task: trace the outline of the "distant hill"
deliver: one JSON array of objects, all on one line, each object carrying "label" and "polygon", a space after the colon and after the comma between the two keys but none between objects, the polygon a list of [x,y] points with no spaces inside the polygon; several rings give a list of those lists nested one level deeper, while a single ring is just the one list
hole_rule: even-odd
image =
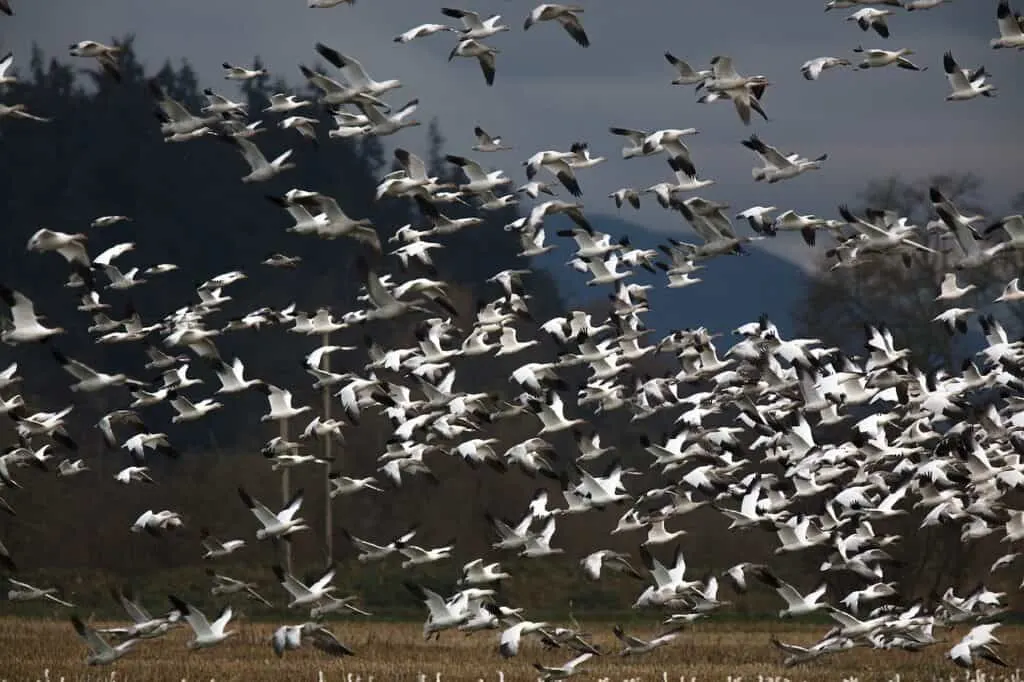
[{"label": "distant hill", "polygon": [[[727,333],[739,325],[754,320],[764,312],[786,333],[792,333],[792,311],[809,279],[807,273],[775,255],[751,245],[746,247],[747,255],[719,257],[705,263],[706,267],[695,274],[702,282],[682,289],[665,288],[666,276],[660,271],[655,276],[640,268],[630,281],[658,285],[649,291],[651,311],[647,316],[648,326],[665,333],[678,328],[705,326],[711,331]],[[611,293],[610,286],[587,287],[589,276],[564,265],[571,257],[573,243],[565,238],[549,235],[549,242],[554,239],[559,248],[534,261],[551,272],[567,305],[578,308],[592,304]],[[656,248],[659,243],[667,243],[667,234],[652,231],[636,223],[611,215],[590,216],[591,225],[597,230],[617,237],[627,234],[636,248]],[[682,241],[693,241],[694,236],[682,231],[677,237]],[[560,220],[556,229],[564,228]]]}]

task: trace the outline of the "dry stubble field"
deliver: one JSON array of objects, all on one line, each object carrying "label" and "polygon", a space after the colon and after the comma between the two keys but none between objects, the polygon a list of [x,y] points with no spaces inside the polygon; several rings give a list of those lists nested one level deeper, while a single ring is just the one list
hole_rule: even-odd
[{"label": "dry stubble field", "polygon": [[[355,680],[418,680],[421,672],[432,682],[440,672],[443,680],[497,680],[499,670],[507,681],[537,679],[532,662],[560,665],[572,656],[560,651],[545,652],[531,640],[517,658],[502,661],[496,650],[497,633],[443,633],[440,641],[423,642],[419,623],[336,622],[331,627],[357,654],[356,658],[334,659],[306,646],[277,660],[267,641],[275,626],[268,623],[233,623],[241,632],[234,640],[212,649],[193,652],[186,650],[187,631],[179,630],[162,639],[140,643],[138,649],[112,666],[91,669],[84,664],[85,649],[67,621],[0,618],[0,680],[14,682],[44,680],[44,669],[51,682],[105,681],[124,682],[314,682],[322,671],[324,682]],[[858,682],[899,680],[965,680],[967,674],[943,658],[950,645],[939,644],[919,654],[858,649],[793,668],[783,668],[780,653],[769,642],[770,633],[789,643],[810,644],[825,631],[825,626],[770,623],[709,623],[687,630],[671,645],[642,657],[605,656],[591,660],[588,671],[572,679],[644,682],[659,682],[666,672],[669,680],[727,681],[730,676],[752,682],[762,678],[788,679],[793,682],[857,678]],[[1011,669],[984,668],[988,682],[1020,681],[1013,668],[1024,659],[1024,628],[1005,625],[999,633],[1004,643],[1002,651]],[[585,626],[601,649],[618,649],[609,623],[590,623]],[[941,634],[944,639],[956,641],[968,628],[962,627]],[[651,633],[637,629],[636,635],[645,636]]]}]

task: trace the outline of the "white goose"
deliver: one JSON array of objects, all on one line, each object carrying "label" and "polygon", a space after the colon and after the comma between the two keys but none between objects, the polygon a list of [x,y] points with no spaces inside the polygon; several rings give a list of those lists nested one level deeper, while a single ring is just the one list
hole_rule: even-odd
[{"label": "white goose", "polygon": [[238,632],[236,631],[226,631],[226,627],[232,616],[233,610],[229,605],[221,611],[216,620],[211,623],[203,613],[174,595],[170,595],[169,598],[172,604],[181,614],[194,633],[194,637],[187,643],[187,647],[192,650],[211,647],[224,641]]},{"label": "white goose", "polygon": [[534,24],[541,21],[558,21],[570,36],[582,47],[588,47],[590,42],[578,15],[584,11],[583,7],[576,5],[568,5],[545,3],[534,8],[524,22],[524,31],[529,29]]},{"label": "white goose", "polygon": [[498,50],[472,38],[464,38],[458,42],[448,55],[449,62],[457,56],[477,59],[488,86],[493,86],[496,72],[496,57]]},{"label": "white goose", "polygon": [[66,331],[61,327],[48,328],[41,324],[31,300],[19,292],[0,285],[0,299],[11,308],[11,319],[9,324],[5,324],[3,329],[0,333],[0,340],[9,345],[24,343],[40,342]]},{"label": "white goose", "polygon": [[943,58],[943,66],[952,91],[946,98],[947,101],[963,101],[973,99],[979,96],[992,97],[996,89],[993,85],[986,83],[986,77],[981,69],[975,72],[961,69],[951,53],[947,51]]},{"label": "white goose", "polygon": [[139,640],[134,638],[129,639],[112,646],[101,637],[96,630],[88,626],[77,616],[71,616],[71,622],[76,632],[83,640],[90,649],[85,661],[89,665],[100,665],[112,663],[127,654]]},{"label": "white goose", "polygon": [[301,489],[296,492],[281,511],[275,514],[257,500],[253,499],[243,488],[239,488],[238,492],[243,502],[263,527],[257,530],[256,537],[260,540],[271,538],[275,539],[285,537],[301,530],[308,530],[308,526],[304,523],[304,519],[296,516],[303,501],[303,493]]},{"label": "white goose", "polygon": [[394,38],[393,42],[405,44],[410,42],[416,39],[432,35],[441,32],[459,32],[454,28],[445,24],[429,23],[425,23],[412,28],[402,33]]},{"label": "white goose", "polygon": [[219,136],[218,138],[236,146],[250,168],[250,173],[242,177],[242,182],[247,183],[267,181],[287,170],[295,168],[295,164],[287,161],[294,151],[290,149],[269,162],[256,145],[247,139],[231,136]]},{"label": "white goose", "polygon": [[262,392],[267,396],[269,405],[269,412],[261,417],[261,421],[279,421],[289,419],[312,409],[310,406],[294,407],[291,402],[293,397],[290,391],[278,387],[272,384],[262,383],[255,385],[256,389]]},{"label": "white goose", "polygon": [[477,13],[472,11],[446,7],[441,10],[443,15],[462,20],[464,28],[460,33],[462,38],[483,39],[504,31],[510,31],[510,26],[499,24],[501,15],[496,14],[484,19]]},{"label": "white goose", "polygon": [[290,573],[286,573],[280,565],[274,565],[273,570],[276,578],[292,597],[292,601],[286,605],[289,609],[298,606],[312,606],[321,601],[337,588],[331,584],[337,572],[333,568],[327,571],[319,578],[308,586],[298,580]]},{"label": "white goose", "polygon": [[805,79],[813,81],[818,79],[823,72],[830,69],[842,66],[852,66],[852,62],[849,59],[826,56],[812,59],[805,62],[801,67],[801,71]]},{"label": "white goose", "polygon": [[852,51],[859,54],[865,54],[864,58],[858,65],[859,69],[881,68],[895,64],[900,68],[915,71],[925,71],[928,67],[919,67],[906,58],[914,53],[914,49],[904,48],[892,51],[877,49],[865,49],[859,46]]},{"label": "white goose", "polygon": [[990,40],[990,46],[994,49],[1006,48],[1024,50],[1024,27],[1010,7],[1009,0],[1000,0],[997,10],[997,23],[1000,36]]}]

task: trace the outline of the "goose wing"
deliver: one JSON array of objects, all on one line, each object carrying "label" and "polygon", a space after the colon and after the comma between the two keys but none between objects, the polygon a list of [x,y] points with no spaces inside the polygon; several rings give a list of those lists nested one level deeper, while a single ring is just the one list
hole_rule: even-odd
[{"label": "goose wing", "polygon": [[169,599],[173,605],[181,614],[198,638],[207,637],[213,634],[209,621],[203,613],[174,595],[169,595]]},{"label": "goose wing", "polygon": [[243,488],[239,488],[238,492],[242,500],[257,519],[261,523],[266,527],[272,527],[278,523],[278,518],[273,512],[264,505],[250,496]]},{"label": "goose wing", "polygon": [[966,75],[960,68],[951,53],[947,51],[944,55],[943,60],[944,69],[951,87],[955,92],[963,91],[971,89],[971,85]]},{"label": "goose wing", "polygon": [[70,619],[73,626],[77,634],[82,638],[93,653],[98,654],[111,651],[112,647],[92,628],[88,626],[76,615],[72,615]]}]

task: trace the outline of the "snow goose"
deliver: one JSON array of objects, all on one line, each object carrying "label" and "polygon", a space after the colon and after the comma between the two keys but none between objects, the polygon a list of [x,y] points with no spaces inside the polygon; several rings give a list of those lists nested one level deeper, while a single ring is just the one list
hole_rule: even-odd
[{"label": "snow goose", "polygon": [[644,138],[642,146],[643,155],[648,155],[663,151],[668,155],[670,159],[674,159],[683,171],[690,176],[694,176],[696,172],[689,150],[682,141],[682,137],[699,134],[696,128],[686,128],[684,129],[667,129],[655,131]]},{"label": "snow goose", "polygon": [[58,253],[70,264],[81,269],[88,268],[91,264],[85,245],[87,238],[86,234],[80,233],[70,234],[51,230],[43,228],[35,232],[27,242],[26,250],[40,253],[54,251]]},{"label": "snow goose", "polygon": [[203,93],[208,102],[207,106],[201,108],[201,112],[210,114],[215,113],[243,116],[246,114],[246,104],[233,101],[226,97],[217,93],[210,88],[205,88]]},{"label": "snow goose", "polygon": [[699,89],[712,75],[712,70],[694,70],[687,62],[676,57],[668,52],[664,52],[664,58],[678,71],[678,76],[672,80],[672,85],[697,85]]},{"label": "snow goose", "polygon": [[545,168],[554,175],[573,196],[579,197],[582,193],[571,167],[568,162],[576,156],[574,152],[561,152],[548,150],[536,153],[523,163],[525,167],[528,180],[532,180],[536,174],[541,168]]},{"label": "snow goose", "polygon": [[424,639],[428,639],[431,635],[447,629],[455,628],[469,620],[471,616],[470,612],[444,600],[439,594],[418,584],[410,582],[404,582],[405,587],[428,607],[428,616],[423,627],[423,633]]},{"label": "snow goose", "polygon": [[51,118],[39,116],[29,112],[25,104],[20,104],[10,105],[0,104],[0,119],[7,118],[17,118],[25,120],[30,120],[45,123],[52,121]]},{"label": "snow goose", "polygon": [[140,533],[144,531],[158,538],[162,532],[171,529],[180,528],[184,523],[179,513],[164,509],[159,512],[147,510],[140,515],[135,521],[130,528],[131,532],[136,533]]},{"label": "snow goose", "polygon": [[442,14],[449,17],[458,19],[462,21],[464,28],[460,33],[462,38],[483,39],[504,31],[509,31],[510,27],[499,23],[501,16],[495,13],[483,21],[478,13],[466,10],[445,7],[441,9]]},{"label": "snow goose", "polygon": [[613,634],[623,643],[624,647],[620,652],[620,656],[624,656],[637,655],[647,653],[668,644],[678,637],[680,628],[667,632],[649,640],[645,640],[632,636],[626,634],[620,625],[613,626]]},{"label": "snow goose", "polygon": [[89,650],[86,659],[88,665],[100,665],[112,663],[127,654],[139,640],[135,638],[129,639],[112,646],[101,637],[96,630],[86,625],[76,614],[71,617],[71,622],[76,632],[86,644]]},{"label": "snow goose", "polygon": [[222,120],[221,114],[216,114],[205,117],[197,117],[190,112],[179,102],[171,98],[156,79],[150,79],[147,84],[151,94],[157,102],[160,112],[159,117],[161,121],[160,131],[165,135],[180,134],[185,135],[196,132]]},{"label": "snow goose", "polygon": [[502,144],[502,137],[489,135],[481,126],[474,126],[474,134],[478,142],[472,146],[473,150],[479,152],[494,152],[508,150],[512,150],[511,146]]},{"label": "snow goose", "polygon": [[997,302],[1011,302],[1024,300],[1024,291],[1020,287],[1020,277],[1013,279],[1006,284],[1002,293],[994,300]]},{"label": "snow goose", "polygon": [[285,572],[281,566],[277,565],[272,567],[276,578],[292,597],[292,601],[287,605],[288,609],[298,606],[312,606],[336,589],[336,587],[330,584],[333,580],[336,572],[333,568],[327,571],[319,578],[308,586],[298,580],[289,573]]},{"label": "snow goose", "polygon": [[360,62],[354,58],[340,53],[322,43],[316,43],[315,48],[316,52],[339,70],[357,92],[375,97],[394,89],[402,87],[401,81],[396,79],[377,81],[370,77]]},{"label": "snow goose", "polygon": [[297,268],[303,259],[299,256],[292,256],[280,253],[272,253],[260,263],[270,267],[292,269]]},{"label": "snow goose", "polygon": [[583,568],[584,574],[591,580],[595,581],[600,579],[602,568],[617,572],[625,573],[635,578],[643,580],[643,576],[628,562],[629,555],[605,549],[594,552],[580,560],[580,564]]},{"label": "snow goose", "polygon": [[269,180],[283,172],[296,167],[294,163],[287,161],[294,151],[289,149],[269,162],[256,145],[247,139],[231,136],[218,136],[219,139],[234,145],[242,155],[250,168],[250,172],[241,178],[243,183],[262,182]]},{"label": "snow goose", "polygon": [[770,184],[795,177],[805,172],[821,168],[822,163],[828,158],[826,153],[812,160],[808,160],[795,154],[783,155],[776,147],[765,144],[756,134],[740,143],[752,151],[762,160],[764,166],[752,169],[752,175],[755,181],[765,180]]},{"label": "snow goose", "polygon": [[583,7],[575,5],[568,5],[545,3],[534,8],[524,22],[524,30],[528,30],[534,24],[541,21],[558,21],[570,36],[582,47],[588,47],[590,42],[578,15],[584,11]]},{"label": "snow goose", "polygon": [[1009,237],[1009,240],[1001,243],[997,245],[999,251],[1003,251],[1013,249],[1024,249],[1024,216],[1018,214],[1003,217],[985,229],[984,236],[987,236],[998,229],[1002,229]]},{"label": "snow goose", "polygon": [[903,0],[828,0],[825,5],[826,12],[832,9],[839,9],[855,7],[859,5],[878,4],[901,7]]},{"label": "snow goose", "polygon": [[7,578],[12,587],[7,594],[8,601],[31,601],[44,599],[69,608],[74,608],[74,605],[58,597],[59,589],[55,587],[47,588],[39,588],[13,578]]},{"label": "snow goose", "polygon": [[943,58],[943,67],[952,90],[946,97],[946,101],[963,101],[973,99],[979,96],[992,97],[996,87],[985,82],[986,78],[981,68],[975,73],[960,68],[951,52],[946,51]]},{"label": "snow goose", "polygon": [[414,113],[418,106],[418,99],[413,99],[406,103],[393,114],[385,115],[374,104],[357,101],[356,104],[370,122],[362,128],[364,134],[379,136],[384,136],[393,134],[404,128],[422,125],[420,121],[409,117]]},{"label": "snow goose", "polygon": [[393,42],[405,44],[410,42],[416,39],[432,35],[441,32],[459,32],[454,28],[445,24],[429,23],[425,23],[412,28],[402,33],[394,38]]},{"label": "snow goose", "polygon": [[828,608],[828,603],[818,601],[824,596],[828,588],[827,584],[823,584],[818,588],[804,596],[799,593],[792,585],[781,580],[770,571],[765,568],[756,573],[757,577],[774,590],[786,601],[787,607],[779,611],[779,618],[790,618],[814,613]]},{"label": "snow goose", "polygon": [[752,110],[757,112],[763,119],[768,120],[767,115],[760,103],[760,99],[768,85],[768,81],[762,77],[758,76],[743,80],[745,84],[727,88],[717,86],[698,99],[698,103],[706,103],[724,99],[732,101],[739,117],[745,126],[750,124]]},{"label": "snow goose", "polygon": [[230,365],[218,358],[211,358],[210,363],[222,385],[215,393],[221,394],[228,393],[238,393],[263,383],[261,380],[255,379],[248,380],[244,379],[244,366],[240,358],[236,358]]},{"label": "snow goose", "polygon": [[951,0],[905,0],[903,6],[907,11],[924,10],[935,8],[947,2],[951,2]]},{"label": "snow goose", "polygon": [[228,80],[235,80],[244,81],[267,76],[269,72],[266,68],[249,69],[233,65],[228,62],[223,62],[222,67],[224,70],[224,78]]},{"label": "snow goose", "polygon": [[805,79],[813,81],[818,79],[823,72],[830,69],[842,66],[852,66],[852,62],[849,59],[826,56],[812,59],[805,62],[801,67],[801,71]]},{"label": "snow goose", "polygon": [[405,544],[397,548],[399,553],[407,558],[401,564],[402,569],[406,569],[416,566],[437,562],[451,557],[451,554],[454,549],[454,542],[451,542],[446,545],[434,548],[428,549],[413,545]]},{"label": "snow goose", "polygon": [[632,188],[621,188],[607,195],[613,199],[618,209],[627,203],[635,209],[640,209],[640,199],[638,191]]},{"label": "snow goose", "polygon": [[294,650],[300,648],[303,638],[308,637],[314,647],[328,654],[339,657],[355,655],[354,651],[337,639],[336,635],[327,628],[318,622],[311,621],[299,625],[279,627],[273,634],[271,638],[271,643],[275,653],[280,658],[286,650]]},{"label": "snow goose", "polygon": [[500,564],[496,562],[485,565],[482,559],[476,559],[467,563],[463,567],[463,577],[459,579],[458,584],[461,586],[477,586],[496,583],[511,577],[509,574],[501,570]]},{"label": "snow goose", "polygon": [[471,38],[464,38],[458,42],[449,54],[448,59],[449,63],[457,56],[477,59],[479,63],[488,86],[493,86],[496,70],[496,57],[498,50]]},{"label": "snow goose", "polygon": [[900,68],[915,71],[925,71],[928,67],[919,67],[906,58],[914,53],[913,49],[903,48],[893,51],[877,49],[866,49],[859,46],[852,51],[856,53],[865,55],[863,60],[858,65],[859,69],[882,68],[894,64]]},{"label": "snow goose", "polygon": [[195,421],[203,417],[213,411],[223,407],[222,403],[209,399],[204,399],[197,403],[194,403],[187,398],[178,394],[176,390],[172,390],[167,392],[167,398],[172,407],[176,410],[177,414],[172,417],[172,423]]},{"label": "snow goose", "polygon": [[990,40],[990,45],[993,49],[1014,48],[1024,51],[1024,28],[1019,18],[1010,8],[1009,0],[1000,0],[997,10],[997,23],[1000,36]]},{"label": "snow goose", "polygon": [[386,545],[379,545],[352,535],[345,528],[340,529],[342,533],[358,552],[357,560],[362,563],[381,560],[396,552],[407,544],[416,534],[416,528],[414,527]]},{"label": "snow goose", "polygon": [[263,527],[257,530],[256,536],[259,541],[268,538],[276,539],[286,537],[298,531],[309,529],[301,517],[295,517],[303,501],[303,490],[298,490],[279,513],[275,514],[264,505],[250,496],[243,488],[239,488],[238,492],[243,502]]},{"label": "snow goose", "polygon": [[992,645],[1000,643],[993,633],[1001,624],[997,622],[976,625],[955,645],[947,652],[946,656],[959,666],[968,669],[973,669],[976,665],[974,657],[980,658],[1004,667],[1008,667],[1007,663],[997,654]]},{"label": "snow goose", "polygon": [[625,137],[631,143],[623,147],[621,153],[623,159],[649,155],[661,150],[653,148],[648,152],[644,150],[644,142],[650,134],[648,131],[631,129],[619,127],[612,127],[608,130],[614,135]]},{"label": "snow goose", "polygon": [[319,119],[293,115],[282,119],[279,123],[280,129],[292,129],[299,133],[303,138],[310,140],[315,148],[318,144],[315,127]]},{"label": "snow goose", "polygon": [[59,461],[56,476],[64,478],[76,475],[91,470],[83,459],[70,460],[66,458]]},{"label": "snow goose", "polygon": [[131,626],[123,627],[107,628],[100,630],[100,634],[112,635],[120,639],[132,638],[145,639],[150,639],[162,636],[179,624],[174,612],[165,617],[154,617],[142,605],[135,596],[130,588],[120,589],[115,587],[112,591],[113,598],[121,606],[132,621]]},{"label": "snow goose", "polygon": [[469,193],[483,193],[511,183],[511,178],[504,177],[504,173],[501,169],[487,173],[478,163],[464,157],[453,155],[446,155],[445,160],[461,168],[469,182],[458,186],[458,191]]},{"label": "snow goose", "polygon": [[311,106],[310,100],[300,100],[294,95],[287,95],[283,93],[276,93],[269,96],[269,105],[263,109],[264,112],[285,113],[291,112],[301,108]]},{"label": "snow goose", "polygon": [[233,615],[232,607],[228,606],[223,609],[215,620],[211,623],[203,613],[191,605],[174,595],[169,595],[169,599],[174,607],[181,613],[182,617],[192,630],[195,636],[186,644],[189,649],[198,649],[211,647],[224,641],[238,632],[224,630]]},{"label": "snow goose", "polygon": [[[301,64],[300,71],[313,87],[322,92],[321,101],[326,104],[335,105],[356,102],[367,102],[386,107],[384,103],[375,97],[354,87],[347,86],[323,74],[315,72]],[[357,126],[362,124],[353,123],[350,125]]]},{"label": "snow goose", "polygon": [[552,548],[550,543],[556,530],[556,520],[553,515],[547,522],[542,530],[538,533],[529,535],[526,543],[520,552],[519,556],[530,558],[536,558],[554,555],[563,553],[565,549],[559,548]]},{"label": "snow goose", "polygon": [[964,287],[960,287],[957,281],[957,273],[953,272],[949,272],[944,275],[940,287],[940,294],[933,300],[955,300],[961,298],[969,292],[978,288],[975,284],[968,284]]},{"label": "snow goose", "polygon": [[118,63],[118,56],[122,51],[122,46],[109,46],[95,41],[85,40],[72,44],[69,49],[71,56],[96,59],[104,72],[117,82],[121,82],[121,72]]},{"label": "snow goose", "polygon": [[9,345],[44,341],[56,335],[64,333],[64,329],[60,327],[48,328],[40,323],[40,318],[36,314],[33,302],[21,293],[0,284],[0,297],[11,309],[11,316],[10,325],[5,325],[3,330],[0,334],[0,340]]},{"label": "snow goose", "polygon": [[334,198],[317,193],[294,198],[293,203],[318,211],[321,217],[315,233],[319,236],[332,239],[342,236],[350,236],[360,242],[369,246],[375,251],[379,253],[381,249],[379,236],[370,219],[352,219],[341,209]]},{"label": "snow goose", "polygon": [[98,217],[91,221],[90,226],[94,228],[107,227],[124,222],[131,222],[132,220],[129,216],[119,215],[109,215]]},{"label": "snow goose", "polygon": [[267,396],[269,405],[269,412],[261,418],[261,421],[279,421],[289,419],[312,409],[310,406],[294,407],[291,402],[293,397],[290,391],[278,387],[272,384],[260,383],[254,387]]},{"label": "snow goose", "polygon": [[878,9],[871,7],[865,7],[855,12],[851,15],[847,17],[846,21],[855,21],[863,31],[867,31],[873,28],[881,37],[888,38],[890,34],[888,26],[886,22],[886,17],[893,14],[893,10],[883,9]]},{"label": "snow goose", "polygon": [[545,666],[535,662],[533,666],[541,675],[541,679],[546,680],[561,680],[575,675],[584,671],[582,664],[589,660],[596,654],[591,651],[588,651],[574,658],[561,666]]},{"label": "snow goose", "polygon": [[585,142],[576,142],[571,147],[571,152],[575,155],[568,162],[571,167],[575,169],[591,168],[605,161],[605,157],[591,157],[589,150],[589,144]]},{"label": "snow goose", "polygon": [[246,540],[237,539],[222,541],[211,535],[208,529],[204,528],[200,529],[200,542],[205,550],[202,556],[203,559],[213,559],[225,557],[237,551],[246,545]]}]

